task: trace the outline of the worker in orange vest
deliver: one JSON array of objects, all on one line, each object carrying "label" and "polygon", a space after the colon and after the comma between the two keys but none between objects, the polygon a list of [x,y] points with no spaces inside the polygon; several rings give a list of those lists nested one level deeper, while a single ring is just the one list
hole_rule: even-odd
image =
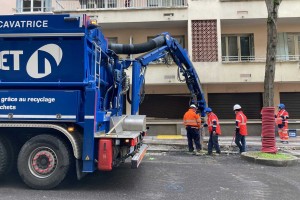
[{"label": "worker in orange vest", "polygon": [[246,140],[245,136],[247,136],[248,135],[247,130],[247,118],[244,113],[243,114],[242,108],[239,104],[235,104],[233,108],[234,111],[236,115],[236,125],[235,142],[236,144],[239,148],[241,153],[246,151]]},{"label": "worker in orange vest", "polygon": [[[199,130],[201,126],[201,120],[200,115],[196,113],[197,109],[197,107],[193,104],[191,104],[189,110],[185,113],[183,118],[183,122],[186,128],[187,134],[188,144],[189,152],[192,152],[196,154],[200,152],[202,148],[200,142],[200,135]],[[194,152],[193,142],[195,143],[196,149],[198,151]]]},{"label": "worker in orange vest", "polygon": [[212,112],[212,109],[208,107],[205,110],[205,111],[207,115],[207,124],[204,124],[204,128],[208,126],[209,135],[210,133],[208,144],[208,155],[212,155],[213,146],[215,149],[217,154],[219,154],[221,153],[220,148],[218,141],[218,136],[221,135],[221,129],[220,127],[218,118],[216,114]]},{"label": "worker in orange vest", "polygon": [[276,116],[276,123],[278,127],[278,132],[281,142],[281,143],[285,143],[288,144],[289,135],[288,134],[288,122],[289,114],[285,109],[285,105],[281,103],[281,104],[278,105],[278,112]]}]

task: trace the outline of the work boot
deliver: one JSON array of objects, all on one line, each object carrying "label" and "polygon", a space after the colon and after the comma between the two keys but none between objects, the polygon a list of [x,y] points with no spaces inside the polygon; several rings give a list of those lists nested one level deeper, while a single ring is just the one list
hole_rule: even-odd
[{"label": "work boot", "polygon": [[195,155],[200,156],[201,155],[205,155],[205,152],[202,150],[197,150]]},{"label": "work boot", "polygon": [[196,151],[193,150],[189,150],[187,153],[191,155],[196,155]]}]

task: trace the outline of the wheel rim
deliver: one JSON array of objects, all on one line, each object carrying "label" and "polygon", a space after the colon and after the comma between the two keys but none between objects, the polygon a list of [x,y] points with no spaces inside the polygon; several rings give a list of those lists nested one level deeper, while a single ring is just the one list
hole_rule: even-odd
[{"label": "wheel rim", "polygon": [[39,178],[46,178],[50,176],[55,170],[57,166],[58,162],[57,156],[53,150],[47,147],[40,147],[36,149],[30,154],[30,156],[28,160],[28,165],[30,170],[33,175]]}]

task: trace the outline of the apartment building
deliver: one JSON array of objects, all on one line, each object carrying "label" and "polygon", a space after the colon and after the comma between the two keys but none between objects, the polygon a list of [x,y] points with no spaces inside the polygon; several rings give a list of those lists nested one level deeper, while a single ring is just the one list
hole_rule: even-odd
[{"label": "apartment building", "polygon": [[[264,82],[267,33],[266,25],[267,11],[264,0],[16,0],[11,9],[7,4],[7,13],[13,11],[17,13],[40,12],[46,12],[80,14],[87,14],[97,21],[110,42],[115,43],[143,43],[163,32],[168,32],[180,42],[187,50],[200,78],[208,104],[218,115],[222,122],[235,117],[232,108],[235,103],[241,104],[250,121],[259,121],[262,104],[263,82]],[[300,119],[300,60],[300,5],[299,0],[283,0],[279,8],[277,60],[274,91],[275,95],[274,104],[285,103],[291,119]],[[189,100],[189,92],[184,82],[179,81],[177,67],[166,57],[167,64],[161,61],[151,64],[147,69],[144,101],[140,109],[140,114],[145,114],[152,120],[152,124],[166,125],[162,128],[168,132],[178,132],[181,126],[181,119],[188,106]],[[127,104],[127,112],[130,113],[130,104]],[[124,57],[138,55],[120,55]],[[2,6],[0,12],[4,13]]]}]

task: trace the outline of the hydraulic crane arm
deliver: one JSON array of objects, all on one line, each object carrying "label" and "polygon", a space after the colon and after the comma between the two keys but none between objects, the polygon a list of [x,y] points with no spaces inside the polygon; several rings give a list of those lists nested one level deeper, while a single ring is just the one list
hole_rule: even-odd
[{"label": "hydraulic crane arm", "polygon": [[201,85],[200,80],[192,63],[188,56],[186,50],[179,44],[177,40],[171,37],[169,33],[162,33],[162,34],[153,39],[146,43],[138,44],[113,44],[109,45],[109,49],[110,49],[117,54],[135,54],[148,52],[146,54],[139,57],[132,61],[133,70],[132,75],[132,114],[137,114],[140,100],[140,92],[142,85],[144,81],[144,72],[149,63],[164,57],[168,54],[172,57],[174,61],[179,68],[180,73],[185,77],[185,81],[191,93],[192,102],[196,104],[203,117],[205,116],[204,110],[206,106],[206,103]]}]

